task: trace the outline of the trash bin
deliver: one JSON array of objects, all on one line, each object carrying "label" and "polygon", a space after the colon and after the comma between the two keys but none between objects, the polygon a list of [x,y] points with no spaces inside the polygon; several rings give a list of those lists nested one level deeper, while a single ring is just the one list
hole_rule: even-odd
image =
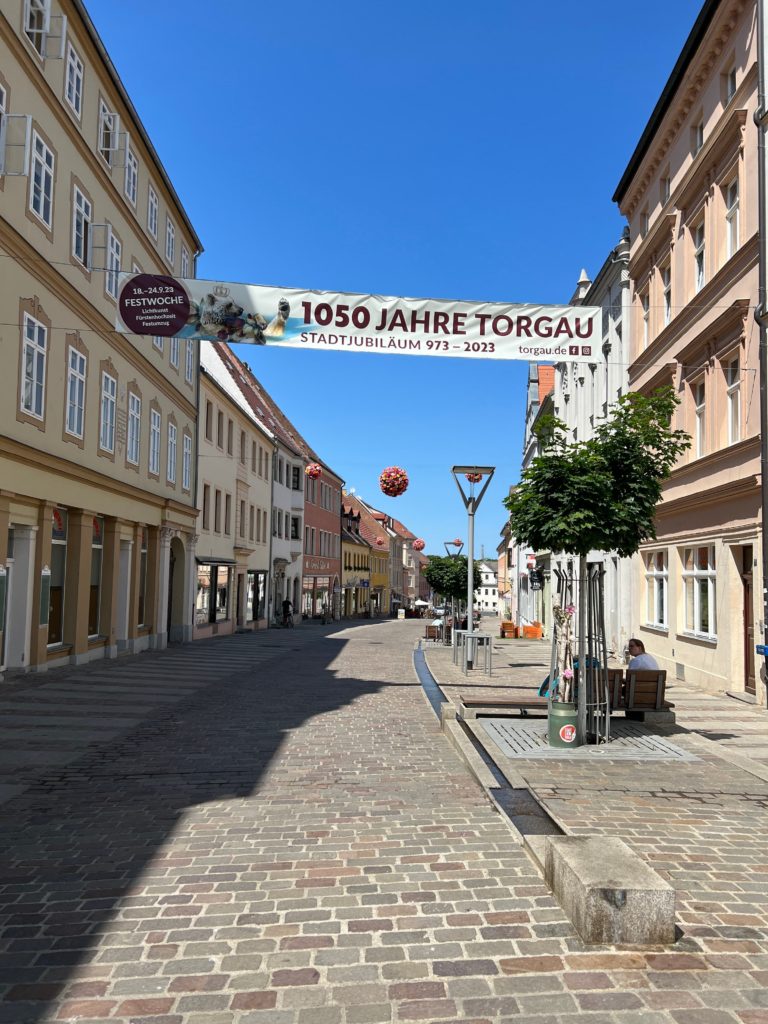
[{"label": "trash bin", "polygon": [[578,714],[576,704],[572,702],[558,702],[551,703],[548,719],[548,742],[551,747],[564,748],[571,748],[579,746],[577,731],[577,724]]}]

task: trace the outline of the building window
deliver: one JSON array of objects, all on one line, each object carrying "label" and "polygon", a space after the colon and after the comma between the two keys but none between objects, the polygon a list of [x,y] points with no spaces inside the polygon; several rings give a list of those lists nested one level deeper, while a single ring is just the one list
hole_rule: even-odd
[{"label": "building window", "polygon": [[293,490],[300,491],[302,490],[302,472],[300,466],[291,466],[291,487]]},{"label": "building window", "polygon": [[34,131],[33,136],[31,176],[30,209],[42,222],[48,228],[52,227],[52,218],[54,169],[55,162],[53,153],[38,134]]},{"label": "building window", "polygon": [[695,449],[697,458],[703,456],[706,452],[706,391],[704,379],[701,379],[693,384],[692,389],[694,402],[695,422]]},{"label": "building window", "polygon": [[244,500],[240,500],[239,534],[242,539],[245,539],[246,535],[246,504]]},{"label": "building window", "polygon": [[229,536],[231,532],[231,523],[232,501],[231,495],[228,492],[225,496],[225,508],[224,529],[224,533]]},{"label": "building window", "polygon": [[148,535],[146,529],[142,529],[140,560],[139,582],[138,595],[138,610],[137,617],[139,626],[145,625],[147,608],[146,604],[147,560]]},{"label": "building window", "polygon": [[241,430],[240,439],[240,451],[239,460],[242,465],[246,465],[246,436],[245,432]]},{"label": "building window", "polygon": [[227,454],[231,456],[233,453],[233,434],[234,426],[233,422],[230,418],[227,425]]},{"label": "building window", "polygon": [[640,296],[642,323],[642,349],[647,348],[650,340],[650,312],[649,293],[646,289]]},{"label": "building window", "polygon": [[256,473],[257,469],[257,450],[259,450],[256,442],[252,440],[251,449],[251,472]]},{"label": "building window", "polygon": [[214,498],[214,532],[219,533],[221,532],[221,491],[216,488]]},{"label": "building window", "polygon": [[213,439],[213,406],[210,401],[206,400],[205,411],[205,438],[211,443]]},{"label": "building window", "polygon": [[736,356],[725,363],[726,392],[727,400],[728,430],[728,444],[737,443],[741,438],[741,414],[740,391],[740,371],[739,360]]},{"label": "building window", "polygon": [[217,447],[223,450],[224,446],[224,416],[222,411],[218,411],[217,416]]},{"label": "building window", "polygon": [[300,540],[301,536],[300,527],[301,529],[300,517],[294,516],[291,518],[290,537],[291,540]]},{"label": "building window", "polygon": [[210,528],[210,485],[204,483],[203,488],[202,519],[202,529],[208,531]]},{"label": "building window", "polygon": [[186,247],[182,245],[181,249],[180,268],[182,278],[189,278],[189,253]]},{"label": "building window", "polygon": [[170,340],[170,353],[169,357],[170,365],[175,368],[179,368],[180,348],[180,340],[176,337],[172,337]]},{"label": "building window", "polygon": [[84,414],[86,371],[86,357],[75,348],[70,347],[68,355],[67,399],[66,432],[82,440],[84,430]]},{"label": "building window", "polygon": [[141,410],[141,398],[131,391],[128,396],[128,416],[127,435],[126,458],[129,463],[138,466],[140,454],[140,432]]},{"label": "building window", "polygon": [[672,287],[671,266],[668,264],[661,269],[662,292],[663,304],[663,321],[665,327],[670,323],[672,316]]},{"label": "building window", "polygon": [[106,372],[102,372],[101,393],[100,449],[114,453],[117,383],[116,379]]},{"label": "building window", "polygon": [[249,533],[248,535],[251,542],[255,542],[255,509],[253,505],[250,505],[249,510]]},{"label": "building window", "polygon": [[73,196],[72,252],[73,257],[85,267],[88,267],[89,257],[90,226],[92,219],[92,204],[76,185]]},{"label": "building window", "polygon": [[160,470],[160,450],[161,428],[161,414],[158,410],[152,409],[150,416],[149,464],[149,473],[158,477]]},{"label": "building window", "polygon": [[175,258],[175,228],[169,217],[166,215],[166,230],[165,253],[165,257],[169,264],[173,265]]},{"label": "building window", "polygon": [[113,298],[117,299],[119,272],[120,274],[122,244],[114,233],[110,225],[108,235],[107,271],[105,277],[105,289],[107,294]]},{"label": "building window", "polygon": [[666,551],[653,551],[644,554],[645,566],[646,596],[646,620],[647,624],[659,627],[667,627],[668,568]]},{"label": "building window", "polygon": [[650,224],[649,217],[649,212],[647,206],[641,213],[640,231],[641,237],[645,237],[648,233]]},{"label": "building window", "polygon": [[183,440],[183,456],[182,479],[182,486],[185,491],[191,491],[191,472],[192,450],[192,438],[189,434],[185,434]]},{"label": "building window", "polygon": [[669,175],[666,174],[660,178],[660,198],[662,205],[666,203],[669,200],[671,192],[671,183]]},{"label": "building window", "polygon": [[702,289],[705,283],[705,236],[704,223],[703,220],[695,226],[692,233],[694,249],[694,269],[695,291],[698,292]]},{"label": "building window", "polygon": [[47,347],[47,330],[44,325],[26,313],[24,319],[24,336],[22,362],[21,411],[40,420],[44,419],[45,403],[45,386]]},{"label": "building window", "polygon": [[683,552],[683,580],[685,615],[684,628],[686,632],[707,637],[716,637],[716,582],[714,545],[692,548],[685,548]]},{"label": "building window", "polygon": [[177,428],[175,424],[169,422],[168,426],[167,441],[167,482],[175,485],[176,481],[177,438]]},{"label": "building window", "polygon": [[194,344],[191,340],[187,340],[186,345],[185,370],[185,380],[189,383],[193,382],[194,370]]},{"label": "building window", "polygon": [[154,347],[159,351],[157,352],[163,353],[164,349],[164,336],[153,336],[153,343]]},{"label": "building window", "polygon": [[732,100],[736,92],[737,85],[736,76],[736,69],[734,65],[727,71],[724,76],[725,101],[726,105]]},{"label": "building window", "polygon": [[104,100],[100,100],[99,111],[98,150],[106,162],[111,166],[113,153],[117,150],[118,142],[119,119],[117,115],[109,110]]},{"label": "building window", "polygon": [[738,179],[734,179],[725,188],[726,217],[727,257],[732,257],[739,247],[739,192]]},{"label": "building window", "polygon": [[126,144],[126,159],[124,189],[125,194],[132,206],[136,207],[138,186],[138,160],[130,146]]},{"label": "building window", "polygon": [[149,185],[148,190],[147,221],[147,228],[151,236],[156,239],[158,234],[158,197],[152,185]]},{"label": "building window", "polygon": [[63,635],[66,569],[67,538],[68,518],[66,509],[55,508],[52,515],[52,543],[51,550],[49,604],[48,635],[47,640],[48,645],[63,643]]},{"label": "building window", "polygon": [[24,31],[38,54],[44,55],[46,37],[50,24],[50,0],[25,0]]},{"label": "building window", "polygon": [[70,43],[67,50],[67,66],[65,82],[65,99],[79,120],[81,118],[82,110],[84,64]]},{"label": "building window", "polygon": [[693,126],[691,130],[691,145],[692,155],[696,156],[703,147],[704,141],[704,123],[702,119]]}]

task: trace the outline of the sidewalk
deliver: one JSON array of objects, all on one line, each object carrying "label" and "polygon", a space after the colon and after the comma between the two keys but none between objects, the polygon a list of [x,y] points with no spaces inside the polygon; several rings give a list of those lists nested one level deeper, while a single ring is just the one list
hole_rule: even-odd
[{"label": "sidewalk", "polygon": [[[705,744],[708,753],[684,764],[590,764],[515,762],[533,791],[566,831],[620,835],[676,884],[681,939],[670,951],[584,947],[512,829],[456,755],[414,675],[413,650],[424,629],[421,619],[244,635],[17,683],[0,690],[5,720],[24,732],[6,763],[6,785],[27,786],[2,804],[0,1022],[7,1024],[344,1024],[417,1021],[483,1024],[518,1021],[554,1024],[764,1024],[768,1019],[768,783],[719,756],[726,742],[682,734],[674,742]],[[35,736],[50,758],[14,766]],[[544,643],[527,654],[538,682]]]}]

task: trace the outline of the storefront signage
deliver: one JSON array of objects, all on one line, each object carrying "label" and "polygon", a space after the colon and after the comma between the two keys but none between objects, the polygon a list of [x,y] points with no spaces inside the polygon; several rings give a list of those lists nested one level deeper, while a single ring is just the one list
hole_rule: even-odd
[{"label": "storefront signage", "polygon": [[360,352],[448,357],[603,363],[600,307],[454,301],[301,290],[144,274],[120,274],[118,330],[139,334],[311,349],[317,351]]}]

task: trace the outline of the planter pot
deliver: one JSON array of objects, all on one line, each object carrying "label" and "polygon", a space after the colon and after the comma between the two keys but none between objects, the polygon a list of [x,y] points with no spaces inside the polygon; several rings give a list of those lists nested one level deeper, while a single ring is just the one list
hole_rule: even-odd
[{"label": "planter pot", "polygon": [[541,625],[523,626],[523,638],[528,639],[542,639],[543,632]]},{"label": "planter pot", "polygon": [[548,719],[548,742],[550,747],[565,748],[573,748],[580,745],[577,734],[577,723],[578,715],[576,704],[572,702],[553,702],[550,709]]}]

